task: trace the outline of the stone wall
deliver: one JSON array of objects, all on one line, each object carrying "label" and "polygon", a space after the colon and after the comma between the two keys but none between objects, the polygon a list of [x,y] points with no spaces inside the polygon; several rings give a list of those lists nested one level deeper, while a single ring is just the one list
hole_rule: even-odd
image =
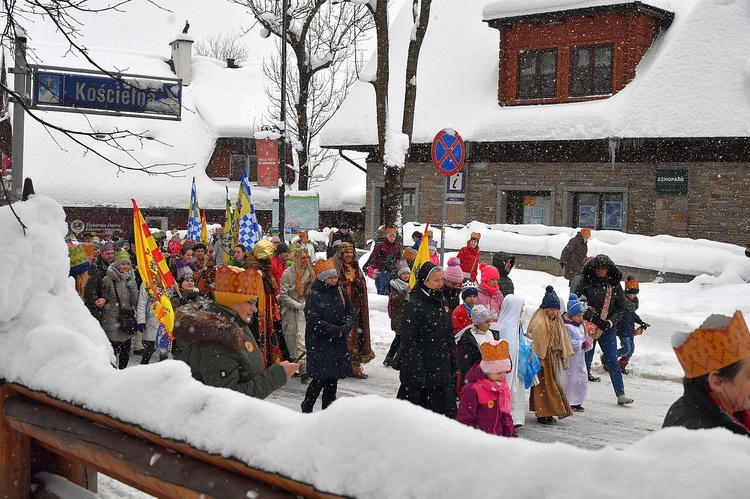
[{"label": "stone wall", "polygon": [[[706,239],[745,246],[750,240],[750,168],[747,163],[685,162],[654,163],[648,162],[616,163],[590,162],[493,162],[473,161],[463,166],[467,174],[467,200],[464,206],[453,205],[448,211],[447,224],[464,224],[475,220],[490,224],[505,222],[504,214],[499,212],[500,185],[512,185],[516,188],[535,190],[548,187],[554,199],[553,225],[576,227],[572,211],[572,193],[596,190],[622,192],[624,200],[624,232],[650,236],[663,234],[698,239]],[[435,226],[441,223],[444,179],[430,162],[410,163],[406,170],[404,183],[418,185],[418,221],[430,220]],[[688,193],[683,195],[656,193],[656,169],[688,169]],[[368,166],[366,231],[371,237],[378,224],[372,204],[374,189],[384,181],[380,165],[372,164]]]}]

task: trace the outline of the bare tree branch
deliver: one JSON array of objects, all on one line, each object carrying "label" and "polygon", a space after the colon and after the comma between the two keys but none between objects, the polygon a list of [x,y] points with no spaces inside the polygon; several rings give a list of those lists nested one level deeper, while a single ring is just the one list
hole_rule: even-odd
[{"label": "bare tree branch", "polygon": [[[285,127],[298,153],[299,188],[303,190],[309,188],[309,181],[314,171],[328,155],[315,150],[313,145],[320,130],[342,103],[350,86],[355,82],[361,63],[356,57],[357,43],[365,40],[373,25],[372,17],[364,5],[334,3],[327,0],[310,0],[305,2],[291,2],[287,15],[287,43],[291,52],[287,66],[287,98],[288,108]],[[280,42],[282,37],[281,2],[274,0],[231,0],[237,4],[245,6],[267,34],[276,36]],[[277,55],[264,63],[264,74],[272,84],[266,90],[273,107],[268,111],[276,116],[281,103],[280,98],[281,64]]]},{"label": "bare tree branch", "polygon": [[[80,41],[82,25],[77,16],[88,13],[123,12],[122,8],[133,0],[113,0],[106,3],[87,0],[2,0],[2,16],[5,20],[0,37],[0,48],[13,51],[16,34],[21,28],[22,21],[32,24],[36,22],[52,22],[69,45],[68,52],[80,55],[90,64],[104,74],[140,91],[149,92],[124,78],[119,69],[115,71],[107,70],[90,55],[88,50]],[[57,132],[79,146],[117,168],[118,172],[127,170],[144,172],[150,175],[164,175],[173,176],[194,166],[193,164],[173,163],[164,163],[145,165],[134,156],[134,149],[129,145],[133,139],[143,148],[146,140],[150,141],[155,140],[144,132],[134,132],[127,130],[100,131],[94,128],[89,121],[90,130],[76,130],[55,124],[39,116],[27,103],[27,96],[21,95],[22,89],[11,90],[7,84],[1,83],[0,92],[13,97],[16,102],[20,103],[25,113],[32,119],[42,125],[61,150],[65,150],[53,133]],[[113,150],[125,154],[130,160],[128,164],[113,159],[100,151],[96,144],[104,144]],[[169,12],[153,0],[145,0],[150,4]],[[160,140],[155,142],[169,146]],[[28,50],[33,54],[33,49]]]},{"label": "bare tree branch", "polygon": [[242,44],[241,39],[244,33],[230,32],[226,33],[208,36],[205,41],[194,44],[194,49],[197,55],[209,57],[223,61],[233,60],[235,64],[241,64],[247,60],[249,53],[248,47]]}]

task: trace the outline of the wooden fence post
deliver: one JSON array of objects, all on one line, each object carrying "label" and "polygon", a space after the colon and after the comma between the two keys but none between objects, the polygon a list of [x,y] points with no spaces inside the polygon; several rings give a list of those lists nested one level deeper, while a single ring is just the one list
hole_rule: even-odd
[{"label": "wooden fence post", "polygon": [[0,379],[0,498],[21,499],[26,499],[30,497],[31,473],[31,438],[8,427],[2,409],[6,401],[19,394],[8,385],[4,379]]}]

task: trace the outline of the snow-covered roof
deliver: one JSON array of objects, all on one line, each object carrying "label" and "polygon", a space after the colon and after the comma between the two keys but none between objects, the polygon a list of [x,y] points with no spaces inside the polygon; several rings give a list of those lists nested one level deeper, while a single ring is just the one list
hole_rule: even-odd
[{"label": "snow-covered roof", "polygon": [[[40,117],[64,128],[88,131],[127,130],[145,135],[146,140],[129,139],[119,142],[123,149],[118,151],[95,139],[83,139],[89,147],[115,161],[129,165],[162,165],[153,171],[185,169],[173,176],[155,176],[133,171],[122,171],[59,133],[45,128],[28,116],[25,121],[24,176],[32,178],[36,192],[46,194],[66,206],[132,207],[130,199],[135,198],[141,208],[188,208],[192,178],[196,177],[197,196],[200,208],[224,210],[226,185],[234,201],[239,183],[210,180],[205,171],[219,137],[249,137],[276,118],[269,113],[270,103],[264,88],[262,58],[274,50],[273,45],[256,34],[241,41],[249,47],[251,59],[235,69],[228,69],[225,62],[193,54],[191,85],[183,87],[182,121],[172,121],[52,112],[39,112]],[[190,36],[198,42],[211,35],[223,34],[252,25],[252,16],[236,5],[224,2],[209,6],[195,0],[187,0],[169,11],[151,6],[125,7],[125,12],[100,13],[93,22],[85,15],[78,42],[85,46],[91,58],[108,70],[167,78],[175,77],[167,62],[171,54],[169,43],[179,35],[187,17],[191,24]],[[75,53],[47,23],[39,22],[28,27],[31,63],[79,69],[94,69],[82,56]],[[365,201],[364,173],[347,165],[326,184],[314,186],[320,194],[320,211],[340,210],[359,212]],[[253,201],[257,210],[270,210],[278,188],[253,187]]]},{"label": "snow-covered roof", "polygon": [[[636,77],[621,91],[608,99],[575,103],[502,107],[498,105],[498,54],[499,32],[483,22],[489,10],[493,16],[555,9],[566,10],[584,5],[602,5],[609,2],[543,1],[492,2],[483,13],[482,2],[437,2],[433,4],[430,21],[420,57],[417,84],[418,91],[413,138],[413,143],[430,143],[439,130],[450,125],[468,141],[518,141],[596,139],[611,137],[702,137],[747,136],[750,132],[750,23],[750,13],[745,2],[734,0],[693,0],[646,2],[676,14],[673,23],[655,42],[636,69]],[[358,81],[338,112],[323,131],[322,144],[354,147],[377,144],[374,92],[371,84]],[[407,4],[394,21],[390,36],[391,66],[389,123],[391,128],[399,131],[403,106],[405,62],[412,24],[411,13]],[[372,59],[363,73],[375,73]]]},{"label": "snow-covered roof", "polygon": [[594,8],[608,6],[626,4],[640,4],[672,12],[672,5],[677,3],[673,0],[643,0],[639,1],[625,0],[496,0],[485,5],[482,11],[484,20],[539,14],[563,11]]}]

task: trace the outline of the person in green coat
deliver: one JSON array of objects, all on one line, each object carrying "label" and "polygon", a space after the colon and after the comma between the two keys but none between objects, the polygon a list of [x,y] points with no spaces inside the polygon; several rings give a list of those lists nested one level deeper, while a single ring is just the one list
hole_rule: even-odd
[{"label": "person in green coat", "polygon": [[189,365],[193,377],[206,385],[232,389],[253,397],[263,399],[285,384],[299,367],[298,363],[283,361],[264,369],[263,359],[256,341],[249,328],[257,309],[256,305],[261,285],[261,274],[255,269],[243,269],[227,265],[220,267],[217,271],[214,301],[189,304],[177,310],[175,318],[174,338],[184,344],[181,360]]}]

